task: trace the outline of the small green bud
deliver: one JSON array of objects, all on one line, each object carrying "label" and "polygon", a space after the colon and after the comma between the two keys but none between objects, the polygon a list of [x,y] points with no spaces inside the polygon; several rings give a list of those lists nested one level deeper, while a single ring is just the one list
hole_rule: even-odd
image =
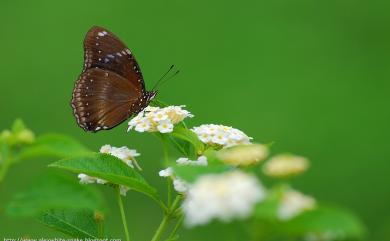
[{"label": "small green bud", "polygon": [[3,130],[0,135],[0,139],[4,141],[8,141],[11,136],[11,132],[8,130]]},{"label": "small green bud", "polygon": [[35,137],[34,133],[30,130],[29,129],[25,129],[16,134],[16,141],[19,143],[26,144],[30,144],[34,142],[35,141]]}]

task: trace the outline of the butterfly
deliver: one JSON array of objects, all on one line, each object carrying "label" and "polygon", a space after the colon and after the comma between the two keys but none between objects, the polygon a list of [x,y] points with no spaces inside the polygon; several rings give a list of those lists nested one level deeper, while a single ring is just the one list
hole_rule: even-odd
[{"label": "butterfly", "polygon": [[110,129],[118,125],[130,117],[138,113],[148,106],[150,102],[156,95],[157,91],[147,91],[140,68],[133,54],[119,38],[109,31],[101,27],[93,26],[87,33],[84,42],[84,67],[81,74],[75,84],[72,96],[71,105],[74,115],[79,126],[87,132],[95,132]]}]

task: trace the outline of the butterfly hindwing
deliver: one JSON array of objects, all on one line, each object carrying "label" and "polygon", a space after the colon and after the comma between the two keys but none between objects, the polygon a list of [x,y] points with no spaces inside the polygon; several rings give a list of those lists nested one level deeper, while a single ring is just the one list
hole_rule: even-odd
[{"label": "butterfly hindwing", "polygon": [[131,115],[134,105],[140,98],[140,92],[136,91],[135,86],[130,83],[123,77],[111,71],[97,68],[91,68],[82,73],[75,86],[72,98],[72,105],[77,122],[84,130],[94,132],[103,129],[111,129],[125,120]]},{"label": "butterfly hindwing", "polygon": [[97,67],[103,69],[112,71],[133,83],[136,88],[143,92],[145,92],[144,80],[139,66],[134,56],[123,42],[111,32],[101,27],[94,26],[87,32],[84,42],[84,49],[85,53],[84,60],[84,71],[88,69]]}]

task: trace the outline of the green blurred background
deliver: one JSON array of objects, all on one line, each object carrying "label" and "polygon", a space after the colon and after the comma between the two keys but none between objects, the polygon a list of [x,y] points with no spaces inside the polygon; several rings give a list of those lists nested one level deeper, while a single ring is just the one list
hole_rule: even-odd
[{"label": "green blurred background", "polygon": [[[85,133],[76,125],[69,103],[73,86],[83,66],[82,41],[87,30],[93,25],[101,25],[116,33],[136,55],[149,88],[172,63],[177,65],[182,73],[162,87],[158,98],[172,104],[185,104],[196,116],[188,124],[215,123],[231,125],[244,131],[259,142],[275,142],[273,152],[287,151],[307,156],[312,162],[312,170],[294,182],[294,186],[322,201],[344,206],[358,214],[369,229],[367,240],[389,240],[390,220],[390,140],[390,80],[390,1],[367,1],[335,0],[321,1],[298,0],[258,1],[184,1],[176,0],[154,1],[62,1],[42,0],[36,1],[0,0],[0,128],[8,128],[16,117],[22,117],[29,127],[38,133],[57,132],[71,135],[96,151],[102,144],[127,145],[142,152],[141,161],[147,179],[164,191],[164,184],[156,174],[161,167],[159,143],[150,135],[125,132],[126,123],[110,131],[93,134]],[[135,240],[148,240],[151,235],[150,227],[156,227],[161,219],[157,207],[141,195],[130,193],[126,201],[130,229]],[[54,160],[34,160],[13,167],[0,189],[0,203],[1,209],[15,192],[22,190],[37,176],[46,170],[45,165]],[[31,219],[14,219],[0,216],[0,237],[13,237],[27,235],[33,237],[60,237],[59,233],[50,230]],[[233,231],[214,227],[183,231],[182,240],[211,240],[238,240]],[[111,206],[108,218],[110,232],[123,235],[111,189],[102,187]]]}]

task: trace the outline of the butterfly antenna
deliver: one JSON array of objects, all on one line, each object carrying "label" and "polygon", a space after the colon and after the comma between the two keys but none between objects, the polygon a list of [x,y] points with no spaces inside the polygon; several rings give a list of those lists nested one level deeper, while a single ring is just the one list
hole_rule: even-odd
[{"label": "butterfly antenna", "polygon": [[180,71],[181,70],[177,70],[176,72],[169,77],[168,76],[165,80],[164,78],[164,81],[160,81],[162,82],[157,86],[155,87],[158,87],[162,85],[168,81],[169,80],[176,76]]},{"label": "butterfly antenna", "polygon": [[162,76],[156,83],[152,89],[153,90],[154,90],[158,87],[160,83],[167,75],[174,67],[174,65],[171,65],[167,72],[162,75]]}]

